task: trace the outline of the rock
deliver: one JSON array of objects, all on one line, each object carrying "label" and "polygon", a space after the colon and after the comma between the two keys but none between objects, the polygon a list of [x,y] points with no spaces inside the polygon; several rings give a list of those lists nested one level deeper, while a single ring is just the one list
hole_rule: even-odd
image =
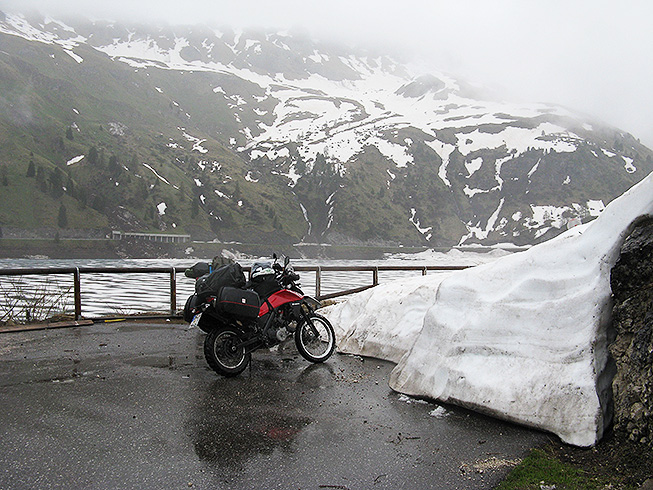
[{"label": "rock", "polygon": [[651,448],[653,437],[653,423],[650,418],[653,411],[653,302],[653,219],[647,219],[637,224],[622,246],[620,256],[611,273],[611,286],[614,298],[613,313],[614,340],[610,346],[610,352],[616,364],[617,372],[613,381],[614,419],[615,429],[624,432],[630,440],[645,440],[647,445]]},{"label": "rock", "polygon": [[640,488],[642,489],[640,490],[653,490],[653,478],[649,478],[644,482]]}]

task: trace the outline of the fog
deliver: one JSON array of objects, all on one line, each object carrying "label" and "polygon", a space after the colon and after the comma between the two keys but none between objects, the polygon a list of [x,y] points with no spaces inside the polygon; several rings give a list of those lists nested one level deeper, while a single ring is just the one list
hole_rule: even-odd
[{"label": "fog", "polygon": [[497,0],[444,1],[438,0],[407,0],[400,2],[385,0],[335,0],[320,3],[297,0],[278,0],[274,1],[188,0],[181,2],[166,0],[0,0],[0,10],[19,11],[37,10],[53,16],[83,14],[93,18],[175,24],[205,23],[245,28],[299,29],[319,39],[352,43],[390,53],[402,53],[430,68],[451,73],[489,87],[508,99],[560,104],[631,133],[653,149],[653,92],[648,88],[653,75],[653,31],[650,27],[653,11],[653,2],[638,0],[617,3],[604,0],[547,1]]}]

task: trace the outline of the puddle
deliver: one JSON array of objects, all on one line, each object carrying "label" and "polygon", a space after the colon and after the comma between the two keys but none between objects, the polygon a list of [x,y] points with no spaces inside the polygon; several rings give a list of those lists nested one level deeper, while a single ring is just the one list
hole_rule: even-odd
[{"label": "puddle", "polygon": [[174,370],[183,367],[191,366],[192,364],[188,361],[188,357],[178,358],[174,356],[162,356],[143,356],[131,359],[127,361],[128,364],[135,367],[150,367]]}]

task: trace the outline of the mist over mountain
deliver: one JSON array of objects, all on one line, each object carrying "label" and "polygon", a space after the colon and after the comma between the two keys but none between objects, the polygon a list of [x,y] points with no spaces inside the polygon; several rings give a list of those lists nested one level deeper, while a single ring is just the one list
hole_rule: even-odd
[{"label": "mist over mountain", "polygon": [[514,103],[491,99],[484,90],[444,73],[423,73],[401,60],[316,41],[290,32],[238,31],[197,26],[150,26],[103,21],[57,20],[36,15],[0,14],[0,166],[3,198],[0,204],[0,221],[5,237],[57,232],[62,236],[104,236],[112,230],[187,233],[195,239],[268,243],[398,244],[432,246],[510,242],[522,245],[549,239],[573,224],[594,218],[603,207],[653,170],[653,153],[631,135],[553,105]]}]

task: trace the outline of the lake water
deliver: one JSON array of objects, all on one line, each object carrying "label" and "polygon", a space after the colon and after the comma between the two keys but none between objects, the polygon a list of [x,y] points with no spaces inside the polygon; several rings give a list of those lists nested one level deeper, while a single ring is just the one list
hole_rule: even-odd
[{"label": "lake water", "polygon": [[[31,258],[27,259],[0,259],[0,322],[7,320],[10,315],[21,321],[25,321],[28,310],[32,319],[45,319],[62,312],[70,314],[74,313],[73,284],[73,274],[37,276],[28,275],[14,276],[2,276],[2,269],[29,268],[46,268],[50,269],[84,267],[118,268],[122,267],[171,268],[187,268],[201,260],[195,259],[68,259],[64,260]],[[170,311],[170,273],[127,274],[105,273],[81,273],[81,288],[82,316],[87,319],[102,316],[119,316],[143,313],[164,313]],[[429,251],[413,255],[394,255],[382,260],[319,260],[293,259],[292,264],[296,266],[325,266],[329,265],[348,266],[415,265],[475,265],[491,261],[510,252],[503,250],[492,249],[484,252],[452,250],[446,253]],[[372,272],[326,272],[322,271],[321,294],[329,293],[371,284]],[[187,298],[194,292],[194,280],[177,273],[177,309],[182,309]],[[379,283],[408,277],[421,275],[421,271],[380,271]],[[300,273],[302,288],[307,295],[315,295],[316,273],[309,271]],[[266,259],[238,258],[238,262],[244,266]]]}]

